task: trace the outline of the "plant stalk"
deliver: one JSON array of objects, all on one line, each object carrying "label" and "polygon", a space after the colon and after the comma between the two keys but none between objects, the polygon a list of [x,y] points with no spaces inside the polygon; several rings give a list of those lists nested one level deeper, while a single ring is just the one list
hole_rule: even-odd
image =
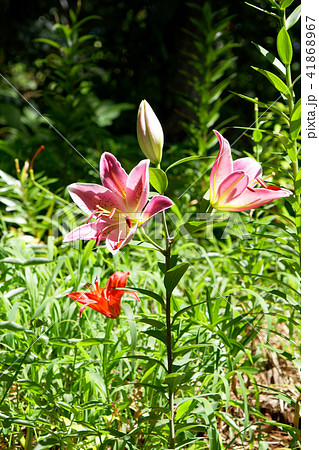
[{"label": "plant stalk", "polygon": [[[166,336],[167,354],[167,358],[168,374],[173,373],[173,360],[172,343],[171,320],[171,294],[166,288],[166,326],[167,332]],[[169,439],[169,449],[175,449],[175,436],[174,413],[174,392],[169,388],[168,394],[169,396],[169,428],[170,432]],[[165,266],[166,272],[170,269],[171,249],[171,244],[172,242],[169,236],[165,214],[163,211],[163,223],[165,231],[166,239]]]}]

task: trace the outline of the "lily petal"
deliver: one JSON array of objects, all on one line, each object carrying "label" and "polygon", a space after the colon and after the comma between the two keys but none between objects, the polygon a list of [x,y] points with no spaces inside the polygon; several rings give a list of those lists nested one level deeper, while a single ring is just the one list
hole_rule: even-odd
[{"label": "lily petal", "polygon": [[92,299],[88,298],[87,293],[83,292],[73,292],[66,295],[72,299],[72,300],[76,301],[82,305],[79,311],[80,317],[81,317],[85,308],[89,306],[94,309],[98,309],[93,305],[97,305],[98,302],[97,299]]},{"label": "lily petal", "polygon": [[105,240],[106,246],[110,252],[114,255],[124,246],[132,239],[136,232],[138,223],[132,228],[129,228],[126,223],[121,227],[117,227],[110,232],[107,236]]},{"label": "lily petal", "polygon": [[86,304],[91,301],[87,296],[85,292],[72,292],[66,295],[71,298],[73,300],[78,302],[82,304]]},{"label": "lily petal", "polygon": [[123,290],[115,289],[113,288],[125,287],[127,283],[127,279],[130,274],[131,273],[127,272],[117,271],[111,276],[106,285],[103,293],[109,300],[109,305],[112,312],[116,314],[118,310],[118,316],[120,312],[121,299],[124,294],[127,294],[139,301],[140,301],[139,297],[137,293]]},{"label": "lily petal", "polygon": [[120,195],[125,199],[126,193],[126,185],[128,176],[115,156],[110,153],[106,152],[101,156],[100,163],[100,173],[101,179],[103,186]]},{"label": "lily petal", "polygon": [[217,199],[216,204],[219,206],[230,202],[241,194],[246,188],[249,182],[249,176],[245,172],[241,170],[242,171],[237,171],[232,173],[225,178],[220,185],[218,189],[217,195]]},{"label": "lily petal", "polygon": [[216,159],[213,165],[210,177],[211,195],[211,202],[214,203],[218,188],[223,180],[233,171],[233,162],[231,154],[231,150],[229,142],[218,132],[214,130],[219,142],[220,148]]},{"label": "lily petal", "polygon": [[110,212],[113,208],[120,210],[126,210],[125,201],[122,196],[120,196],[106,188],[102,186],[94,184],[84,183],[74,183],[69,186],[68,189],[71,197],[78,207],[84,212],[89,215],[96,210],[98,206]]},{"label": "lily petal", "polygon": [[90,223],[78,227],[73,230],[66,235],[63,240],[63,242],[73,241],[78,240],[95,240],[98,232],[97,229],[96,223]]},{"label": "lily petal", "polygon": [[140,212],[146,204],[149,194],[149,160],[142,160],[137,166],[133,168],[128,177],[126,187],[127,200],[127,204],[128,212]]},{"label": "lily petal", "polygon": [[130,273],[128,272],[117,271],[110,277],[105,287],[105,295],[110,298],[112,298],[113,303],[117,301],[117,300],[121,298],[125,291],[122,291],[114,288],[122,287],[126,287],[127,279]]},{"label": "lily petal", "polygon": [[244,157],[246,158],[241,158],[233,162],[233,169],[234,171],[243,170],[249,177],[250,181],[254,180],[256,177],[260,176],[262,172],[262,168],[261,166],[254,158],[250,157]]},{"label": "lily petal", "polygon": [[118,220],[107,220],[109,221],[101,220],[82,225],[76,228],[70,232],[64,237],[63,242],[73,241],[78,240],[97,240],[99,244],[99,242],[106,237],[106,235],[114,229],[118,228]]},{"label": "lily petal", "polygon": [[218,210],[233,211],[242,211],[247,210],[258,207],[265,204],[277,199],[290,196],[292,192],[286,189],[274,190],[270,189],[258,188],[254,188],[254,191],[247,189],[240,195],[226,204],[218,206]]},{"label": "lily petal", "polygon": [[169,208],[175,204],[167,197],[165,196],[157,195],[159,196],[154,196],[150,201],[146,207],[139,221],[139,226],[144,226],[150,219],[152,217],[158,213]]}]

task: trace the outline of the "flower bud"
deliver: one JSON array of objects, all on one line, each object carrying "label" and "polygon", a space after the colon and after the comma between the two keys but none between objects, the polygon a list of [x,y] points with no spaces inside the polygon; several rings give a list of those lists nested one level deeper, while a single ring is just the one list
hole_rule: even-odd
[{"label": "flower bud", "polygon": [[143,100],[140,105],[138,113],[137,122],[137,136],[139,144],[145,156],[153,163],[157,165],[161,162],[162,156],[162,150],[163,146],[164,138],[162,127],[157,117],[151,107],[146,100]]}]

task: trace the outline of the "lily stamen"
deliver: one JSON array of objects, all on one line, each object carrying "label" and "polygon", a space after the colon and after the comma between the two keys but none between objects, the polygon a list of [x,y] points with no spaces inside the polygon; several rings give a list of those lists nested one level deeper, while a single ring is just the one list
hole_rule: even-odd
[{"label": "lily stamen", "polygon": [[129,228],[132,228],[132,223],[131,219],[127,216],[125,216],[126,222]]},{"label": "lily stamen", "polygon": [[116,209],[114,208],[113,207],[108,217],[110,219],[112,219],[113,215],[114,216]]},{"label": "lily stamen", "polygon": [[262,187],[263,187],[267,189],[268,189],[268,187],[264,181],[259,177],[256,178],[256,179]]}]

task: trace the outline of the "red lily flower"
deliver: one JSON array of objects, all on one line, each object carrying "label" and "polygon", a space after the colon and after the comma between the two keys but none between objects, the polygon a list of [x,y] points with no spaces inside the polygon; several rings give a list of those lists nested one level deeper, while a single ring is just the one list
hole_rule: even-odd
[{"label": "red lily flower", "polygon": [[93,289],[89,292],[73,292],[67,295],[72,299],[82,304],[82,305],[79,311],[81,317],[85,308],[89,307],[97,311],[110,318],[116,318],[120,316],[121,302],[121,298],[125,293],[139,301],[140,300],[137,294],[133,292],[115,289],[113,288],[122,287],[126,287],[127,279],[130,273],[128,272],[116,271],[109,279],[105,287],[106,288],[100,288],[98,283],[96,280],[95,285],[96,289]]}]

